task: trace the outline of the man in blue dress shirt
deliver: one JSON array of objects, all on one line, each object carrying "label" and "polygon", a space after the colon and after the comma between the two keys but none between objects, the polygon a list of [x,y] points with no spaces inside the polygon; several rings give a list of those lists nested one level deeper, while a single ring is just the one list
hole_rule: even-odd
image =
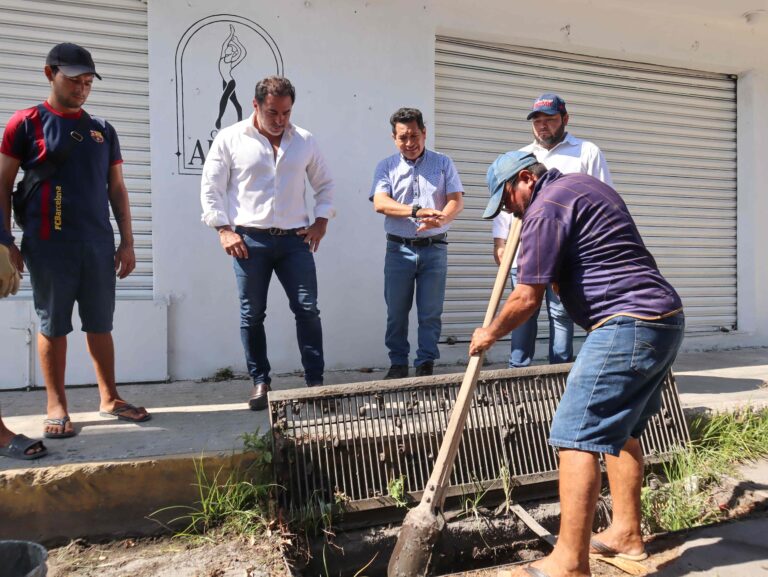
[{"label": "man in blue dress shirt", "polygon": [[377,165],[369,198],[373,201],[376,212],[384,214],[387,243],[385,262],[385,298],[387,306],[387,324],[385,342],[388,349],[391,364],[386,379],[408,377],[410,346],[408,340],[408,319],[415,292],[418,317],[418,346],[414,365],[416,376],[431,375],[437,358],[447,271],[447,229],[463,208],[463,187],[452,160],[447,156],[425,148],[426,130],[421,112],[413,108],[401,108],[390,117],[393,139],[399,152],[383,160]]}]

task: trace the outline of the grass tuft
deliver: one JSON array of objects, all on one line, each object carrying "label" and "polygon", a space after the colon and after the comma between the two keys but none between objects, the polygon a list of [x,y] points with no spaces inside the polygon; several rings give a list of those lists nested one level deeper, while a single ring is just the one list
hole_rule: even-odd
[{"label": "grass tuft", "polygon": [[670,461],[662,465],[661,478],[653,474],[648,476],[641,497],[644,529],[649,532],[671,531],[709,524],[722,518],[723,514],[714,496],[715,490],[723,477],[732,474],[736,465],[768,456],[768,409],[757,410],[752,408],[747,408],[734,413],[726,413],[696,417],[690,424],[691,442],[689,446],[676,452]]},{"label": "grass tuft", "polygon": [[211,537],[217,533],[251,536],[258,535],[271,526],[270,503],[275,485],[262,481],[267,478],[272,458],[270,439],[268,434],[261,435],[258,430],[253,433],[242,434],[245,452],[256,452],[256,458],[252,465],[244,469],[237,468],[226,475],[222,466],[211,477],[206,471],[202,457],[193,461],[198,499],[193,506],[173,506],[156,511],[153,516],[167,511],[180,510],[182,514],[168,522],[172,527],[183,523],[183,528],[175,533],[177,537]]}]

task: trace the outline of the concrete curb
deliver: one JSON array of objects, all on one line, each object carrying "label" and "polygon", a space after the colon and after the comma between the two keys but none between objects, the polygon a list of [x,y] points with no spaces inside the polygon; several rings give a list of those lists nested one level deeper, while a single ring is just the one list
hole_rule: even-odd
[{"label": "concrete curb", "polygon": [[[35,541],[50,545],[64,543],[75,537],[97,539],[133,535],[144,536],[167,532],[165,524],[185,513],[183,506],[191,506],[200,499],[194,460],[202,460],[206,477],[211,480],[218,472],[224,479],[234,470],[247,468],[257,457],[253,453],[223,456],[178,455],[164,458],[68,465],[6,472],[0,475],[0,539],[15,539]],[[175,508],[153,516],[158,511],[167,507]]]}]

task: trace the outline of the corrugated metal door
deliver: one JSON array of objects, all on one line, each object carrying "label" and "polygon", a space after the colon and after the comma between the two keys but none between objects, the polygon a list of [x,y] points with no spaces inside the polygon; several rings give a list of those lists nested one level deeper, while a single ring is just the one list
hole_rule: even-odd
[{"label": "corrugated metal door", "polygon": [[[532,141],[530,122],[525,120],[534,99],[543,92],[556,91],[566,100],[570,115],[569,132],[598,144],[606,156],[617,189],[628,204],[646,242],[664,273],[680,293],[685,304],[688,334],[708,334],[736,329],[736,122],[735,79],[730,76],[540,50],[438,37],[436,44],[436,99],[435,148],[454,158],[466,189],[465,210],[450,232],[448,285],[443,322],[443,340],[468,340],[474,327],[481,323],[497,268],[492,257],[491,224],[480,219],[488,197],[485,181],[486,168],[499,153],[524,146]],[[548,339],[545,311],[541,311],[539,339]]]},{"label": "corrugated metal door", "polygon": [[[95,80],[92,92],[85,107],[90,114],[104,117],[114,125],[119,135],[124,163],[123,170],[130,195],[137,262],[136,271],[126,279],[118,281],[118,298],[151,298],[153,286],[149,123],[148,37],[146,3],[138,0],[103,0],[86,2],[62,0],[3,0],[0,24],[0,123],[4,127],[15,110],[30,107],[46,99],[49,89],[43,71],[46,54],[55,43],[70,41],[82,45],[91,51],[103,81]],[[30,294],[27,274],[21,295]],[[21,233],[16,228],[13,232],[18,239]],[[117,242],[119,237],[113,221]]]}]

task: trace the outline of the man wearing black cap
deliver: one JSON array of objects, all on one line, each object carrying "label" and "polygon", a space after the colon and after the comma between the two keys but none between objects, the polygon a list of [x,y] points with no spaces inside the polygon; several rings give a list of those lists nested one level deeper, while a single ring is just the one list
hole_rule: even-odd
[{"label": "man wearing black cap", "polygon": [[[145,409],[131,405],[120,398],[115,386],[114,347],[111,335],[115,302],[115,276],[125,279],[135,268],[129,199],[122,172],[122,159],[117,135],[112,125],[100,118],[90,116],[82,108],[90,93],[94,77],[101,79],[88,50],[74,44],[64,43],[51,48],[43,71],[50,84],[49,98],[43,103],[14,113],[6,127],[0,147],[0,208],[6,214],[0,226],[5,232],[10,231],[11,199],[16,222],[24,229],[20,250],[13,242],[9,247],[11,259],[20,273],[26,265],[30,273],[34,302],[41,323],[37,344],[48,400],[43,436],[50,438],[70,437],[77,434],[69,416],[64,386],[68,332],[72,331],[72,314],[76,301],[99,385],[101,415],[136,422],[151,418]],[[121,241],[116,251],[109,216],[110,205],[120,233]],[[20,167],[24,172],[24,178],[14,193],[13,186]]]},{"label": "man wearing black cap", "polygon": [[[662,384],[683,340],[684,318],[680,297],[660,272],[652,255],[646,248],[626,205],[614,189],[592,176],[549,170],[530,153],[515,151],[500,155],[488,169],[487,182],[491,197],[483,218],[493,218],[503,209],[522,219],[521,248],[518,263],[518,282],[498,316],[485,328],[475,329],[470,347],[472,356],[488,349],[494,342],[526,321],[539,308],[546,286],[554,283],[569,314],[588,334],[571,372],[550,428],[549,444],[559,449],[560,467],[561,526],[553,554],[515,573],[515,577],[589,577],[589,555],[641,560],[647,557],[642,539],[640,497],[643,474],[643,458],[639,439],[649,419],[661,408]],[[594,537],[590,535],[601,482],[598,456],[603,453],[614,507],[611,527]]]},{"label": "man wearing black cap", "polygon": [[[566,130],[569,120],[565,101],[555,93],[544,93],[536,99],[527,118],[531,122],[534,142],[520,150],[534,154],[537,160],[549,168],[556,168],[563,174],[577,173],[590,174],[612,187],[612,179],[602,152],[595,144],[575,137]],[[549,343],[548,358],[550,364],[565,363],[572,361],[574,325],[552,287],[548,285],[545,295],[549,324]],[[538,311],[512,333],[510,340],[511,349],[508,363],[510,367],[521,367],[530,365],[534,355],[536,342]],[[493,221],[494,257],[499,265],[511,224],[511,215],[502,211]],[[517,268],[515,260],[512,269],[512,285],[517,283]]]}]

